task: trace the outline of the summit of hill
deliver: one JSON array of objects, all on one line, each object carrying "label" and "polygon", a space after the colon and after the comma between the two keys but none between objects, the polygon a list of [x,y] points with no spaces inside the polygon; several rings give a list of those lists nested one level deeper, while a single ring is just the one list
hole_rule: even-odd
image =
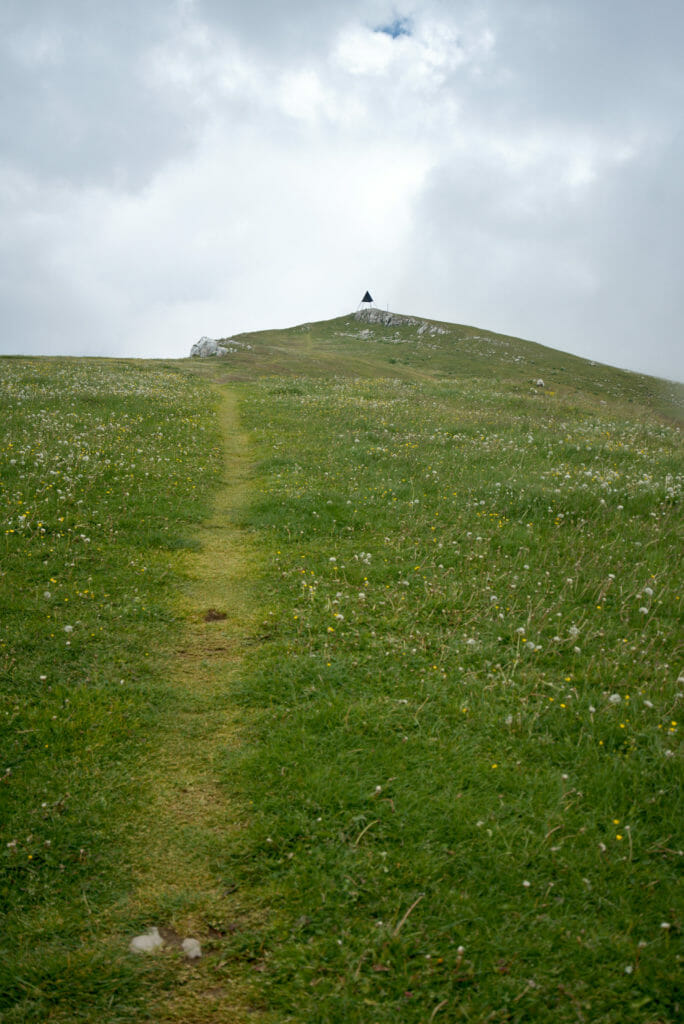
[{"label": "summit of hill", "polygon": [[219,372],[224,379],[245,380],[266,375],[369,378],[387,377],[416,382],[450,382],[462,379],[484,378],[521,392],[584,398],[597,402],[629,404],[657,412],[671,420],[684,420],[684,384],[620,369],[534,342],[482,328],[369,307],[333,319],[300,324],[292,327],[244,333],[215,340],[221,359],[193,359],[193,369],[200,374]]}]

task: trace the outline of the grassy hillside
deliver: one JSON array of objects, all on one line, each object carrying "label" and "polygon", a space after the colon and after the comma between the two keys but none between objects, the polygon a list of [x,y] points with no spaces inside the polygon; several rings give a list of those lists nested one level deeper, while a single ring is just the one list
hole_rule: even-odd
[{"label": "grassy hillside", "polygon": [[[681,640],[681,386],[597,365],[516,339],[446,324],[373,325],[348,318],[238,338],[247,347],[225,358],[160,363],[0,359],[4,420],[3,496],[2,783],[3,1021],[411,1021],[675,1022],[681,1015],[681,905],[676,886],[682,855],[679,748],[683,675]],[[156,798],[186,701],[194,706],[187,757],[207,751],[212,787],[181,824]],[[206,954],[190,971],[172,947],[147,960],[127,953],[128,938],[154,923],[179,934],[192,925]],[[197,865],[196,885],[177,891],[148,864],[149,894],[140,900],[141,840],[156,850],[173,820],[173,855]],[[221,469],[216,402],[236,398],[250,461],[239,496],[230,461]],[[240,552],[243,578],[211,583],[211,539],[195,525],[207,517],[213,492],[215,525]],[[211,802],[234,806],[235,828],[219,828]],[[169,679],[180,674],[188,686],[186,698]],[[219,612],[204,621],[209,599]]]},{"label": "grassy hillside", "polygon": [[533,381],[543,378],[546,389],[559,395],[600,402],[615,400],[681,418],[684,407],[684,385],[602,365],[528,341],[472,327],[406,316],[407,323],[391,326],[359,320],[354,314],[336,319],[279,330],[236,335],[234,340],[252,348],[234,353],[224,361],[220,371],[230,380],[247,380],[266,374],[301,374],[324,378],[332,376],[389,377],[405,380],[484,378],[528,390]]}]

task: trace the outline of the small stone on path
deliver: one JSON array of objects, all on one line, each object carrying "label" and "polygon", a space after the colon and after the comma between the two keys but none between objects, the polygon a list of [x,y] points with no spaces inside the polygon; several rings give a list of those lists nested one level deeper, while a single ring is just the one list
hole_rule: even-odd
[{"label": "small stone on path", "polygon": [[191,938],[185,938],[182,943],[182,948],[188,960],[200,959],[202,955],[201,946],[198,940]]},{"label": "small stone on path", "polygon": [[132,939],[129,945],[129,951],[136,953],[150,953],[155,951],[164,945],[164,940],[159,933],[158,928],[152,927],[146,934],[137,936]]}]

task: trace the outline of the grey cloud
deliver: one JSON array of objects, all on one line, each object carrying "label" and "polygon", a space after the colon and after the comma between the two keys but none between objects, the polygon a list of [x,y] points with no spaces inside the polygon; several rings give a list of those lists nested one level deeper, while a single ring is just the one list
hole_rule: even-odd
[{"label": "grey cloud", "polygon": [[670,144],[629,161],[604,168],[595,180],[575,191],[554,187],[562,169],[555,158],[545,170],[531,170],[531,192],[520,201],[527,184],[519,176],[478,154],[433,173],[419,208],[416,251],[430,254],[422,276],[418,268],[407,275],[406,284],[415,293],[419,281],[427,295],[415,294],[423,308],[437,305],[446,312],[459,307],[461,319],[532,338],[598,359],[681,379],[684,375],[680,322],[682,302],[680,278],[684,257],[680,218],[684,202],[684,188],[675,169],[683,164],[682,135]]},{"label": "grey cloud", "polygon": [[146,182],[162,161],[178,154],[192,141],[195,129],[182,110],[174,110],[146,74],[143,56],[173,25],[162,4],[33,3],[29,5],[10,3],[3,6],[0,25],[0,151],[3,160],[42,178],[53,178],[79,185],[100,182],[115,188],[137,188]]},{"label": "grey cloud", "polygon": [[[0,12],[0,218],[0,297],[4,324],[0,350],[135,352],[183,354],[198,334],[219,334],[338,314],[356,303],[366,287],[397,308],[483,325],[666,375],[684,375],[677,342],[682,310],[676,271],[681,265],[683,85],[680,58],[684,12],[675,0],[657,0],[646,9],[630,0],[525,0],[424,0],[410,3],[252,0],[156,0],[110,4],[71,0],[5,1]],[[409,18],[412,34],[373,32]]]}]

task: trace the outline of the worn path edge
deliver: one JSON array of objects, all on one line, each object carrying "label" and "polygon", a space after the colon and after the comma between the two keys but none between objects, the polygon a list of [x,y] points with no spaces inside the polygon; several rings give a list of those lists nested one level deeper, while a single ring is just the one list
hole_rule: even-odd
[{"label": "worn path edge", "polygon": [[[209,518],[197,529],[198,550],[182,555],[182,570],[186,583],[177,597],[179,614],[186,624],[182,641],[171,662],[167,684],[170,699],[168,718],[162,729],[151,774],[153,798],[139,836],[139,862],[135,868],[135,887],[131,909],[137,919],[158,927],[168,942],[160,955],[173,973],[172,986],[148,1008],[152,1019],[162,1024],[234,1024],[261,1019],[250,993],[231,970],[231,937],[252,923],[254,912],[226,875],[225,849],[243,830],[247,811],[219,782],[226,753],[240,743],[237,713],[231,699],[231,686],[256,627],[257,603],[254,582],[258,560],[254,539],[239,524],[237,515],[249,500],[252,467],[247,439],[240,429],[237,388],[214,385],[216,420],[221,434],[224,453],[222,473]],[[187,936],[200,940],[204,956],[191,964],[185,961],[178,943]]]}]

